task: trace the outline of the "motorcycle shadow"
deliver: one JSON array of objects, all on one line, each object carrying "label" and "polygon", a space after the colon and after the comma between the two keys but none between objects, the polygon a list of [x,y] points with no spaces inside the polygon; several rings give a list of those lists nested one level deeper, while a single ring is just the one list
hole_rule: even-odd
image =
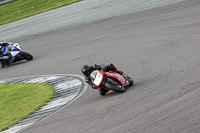
[{"label": "motorcycle shadow", "polygon": [[5,68],[10,67],[14,67],[12,66],[23,64],[29,62],[26,60],[22,60],[24,61],[20,61],[12,63],[7,66],[3,67]]}]

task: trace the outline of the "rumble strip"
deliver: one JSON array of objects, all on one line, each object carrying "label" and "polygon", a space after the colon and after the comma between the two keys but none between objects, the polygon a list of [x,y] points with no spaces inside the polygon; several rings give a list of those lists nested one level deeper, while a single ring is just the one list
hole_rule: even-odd
[{"label": "rumble strip", "polygon": [[48,83],[54,87],[56,92],[55,95],[54,99],[53,99],[45,106],[40,109],[40,110],[29,116],[25,119],[12,126],[8,129],[0,133],[15,133],[25,129],[26,128],[52,115],[58,111],[65,107],[74,101],[79,97],[86,91],[87,87],[88,86],[84,83],[84,79],[82,76],[76,75],[43,75],[41,76],[23,77],[11,79],[3,80],[0,81],[0,84],[5,84],[24,83]]}]

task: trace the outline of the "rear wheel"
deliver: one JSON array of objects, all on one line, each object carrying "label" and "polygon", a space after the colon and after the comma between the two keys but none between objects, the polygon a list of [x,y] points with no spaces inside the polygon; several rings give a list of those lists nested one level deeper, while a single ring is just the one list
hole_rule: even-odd
[{"label": "rear wheel", "polygon": [[129,77],[128,79],[129,83],[129,86],[132,86],[134,82],[132,78]]},{"label": "rear wheel", "polygon": [[26,52],[22,52],[21,54],[24,59],[27,60],[32,60],[33,58],[34,57],[30,54]]}]

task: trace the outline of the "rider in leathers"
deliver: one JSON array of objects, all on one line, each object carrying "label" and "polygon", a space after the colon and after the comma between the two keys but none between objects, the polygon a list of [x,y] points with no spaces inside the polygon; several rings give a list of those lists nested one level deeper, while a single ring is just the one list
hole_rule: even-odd
[{"label": "rider in leathers", "polygon": [[14,46],[13,45],[13,44],[17,44],[18,43],[4,42],[0,42],[0,46],[2,46],[4,47],[0,49],[4,50],[2,49],[7,49],[9,57],[9,63],[12,62],[12,54],[9,52],[12,51]]},{"label": "rider in leathers", "polygon": [[97,88],[92,82],[90,78],[90,74],[95,70],[106,71],[111,71],[116,72],[122,75],[123,75],[123,72],[118,70],[113,64],[109,63],[109,64],[105,66],[106,65],[99,65],[95,64],[91,66],[86,65],[85,64],[81,70],[81,72],[85,75],[85,79],[86,83],[87,83],[94,89],[98,89],[100,94],[100,95],[104,95],[109,91],[101,88]]}]

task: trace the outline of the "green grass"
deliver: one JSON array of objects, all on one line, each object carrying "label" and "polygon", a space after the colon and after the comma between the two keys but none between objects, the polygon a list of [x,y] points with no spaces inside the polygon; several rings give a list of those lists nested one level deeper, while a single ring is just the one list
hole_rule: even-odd
[{"label": "green grass", "polygon": [[14,21],[27,17],[43,12],[53,9],[70,4],[80,1],[82,0],[17,0],[3,5],[0,5],[0,25]]},{"label": "green grass", "polygon": [[22,120],[24,119],[31,114],[38,110],[43,106],[47,104],[54,96],[54,88],[48,84],[46,83],[21,83],[17,84],[0,85],[0,131],[2,131]]}]

